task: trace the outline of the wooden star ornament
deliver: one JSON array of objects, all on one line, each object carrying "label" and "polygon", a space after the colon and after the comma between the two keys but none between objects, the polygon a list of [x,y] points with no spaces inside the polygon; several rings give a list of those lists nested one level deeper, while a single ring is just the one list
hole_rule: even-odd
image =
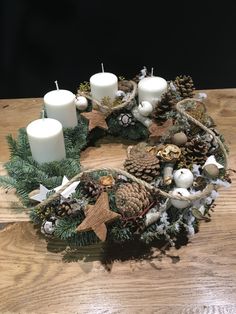
[{"label": "wooden star ornament", "polygon": [[99,127],[107,130],[108,128],[107,124],[105,120],[106,117],[105,117],[104,113],[101,112],[97,110],[93,110],[89,112],[82,112],[81,115],[87,119],[88,121],[89,119],[89,131],[93,130],[94,128]]},{"label": "wooden star ornament", "polygon": [[101,241],[105,241],[106,239],[107,233],[107,229],[105,223],[107,223],[111,221],[120,217],[120,215],[110,210],[109,205],[109,201],[107,192],[102,192],[101,194],[94,205],[88,205],[86,213],[85,212],[86,216],[82,223],[77,227],[77,232],[82,232],[90,230],[93,230],[97,236]]}]

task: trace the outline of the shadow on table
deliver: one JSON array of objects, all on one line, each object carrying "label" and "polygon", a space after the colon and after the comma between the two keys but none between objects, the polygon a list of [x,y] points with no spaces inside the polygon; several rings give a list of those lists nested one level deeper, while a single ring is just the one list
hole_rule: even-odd
[{"label": "shadow on table", "polygon": [[[139,241],[134,241],[122,244],[116,243],[100,243],[93,245],[71,249],[73,248],[67,249],[65,242],[58,240],[50,240],[50,238],[47,242],[47,247],[48,251],[55,253],[62,253],[62,261],[68,263],[81,261],[86,262],[90,262],[99,261],[104,267],[107,271],[111,271],[112,265],[115,261],[125,262],[126,261],[151,261],[155,260],[162,261],[162,259],[168,257],[173,263],[177,263],[181,260],[178,255],[173,255],[170,251],[170,246],[163,241],[158,241],[154,242],[150,245],[147,245]],[[177,240],[176,249],[180,248],[183,245],[187,244],[187,237],[183,237]],[[155,268],[160,269],[154,264],[149,263]]]}]

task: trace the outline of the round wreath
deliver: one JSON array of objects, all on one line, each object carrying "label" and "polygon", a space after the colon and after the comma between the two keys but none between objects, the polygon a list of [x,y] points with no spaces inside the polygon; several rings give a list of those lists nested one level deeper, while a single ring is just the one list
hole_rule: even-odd
[{"label": "round wreath", "polygon": [[[8,189],[15,188],[23,203],[30,211],[30,218],[48,238],[59,238],[71,247],[88,245],[103,241],[123,243],[134,240],[149,244],[156,240],[163,239],[171,245],[175,245],[180,237],[193,235],[198,229],[198,223],[202,220],[209,221],[219,186],[228,186],[230,182],[227,166],[227,149],[222,135],[216,130],[214,122],[207,114],[202,95],[197,99],[193,92],[194,88],[190,77],[181,76],[168,83],[168,90],[157,103],[149,119],[153,122],[148,127],[144,121],[137,120],[132,112],[137,103],[137,85],[135,81],[119,81],[124,94],[112,103],[106,98],[100,103],[91,98],[88,82],[81,84],[78,92],[78,96],[85,96],[89,101],[89,107],[83,112],[78,112],[78,126],[73,129],[64,129],[67,158],[59,162],[53,162],[40,165],[32,158],[25,129],[21,129],[17,140],[7,137],[11,154],[10,161],[4,164],[9,176],[0,177],[0,185]],[[107,168],[80,170],[80,151],[105,134],[136,140],[140,142],[128,148],[128,155],[123,169]],[[107,126],[107,131],[95,126],[90,129],[89,113],[94,110],[92,103],[103,116]],[[175,174],[184,170],[189,174],[191,183],[179,190]],[[42,201],[35,206],[35,199]],[[62,178],[67,177],[67,182]]]}]

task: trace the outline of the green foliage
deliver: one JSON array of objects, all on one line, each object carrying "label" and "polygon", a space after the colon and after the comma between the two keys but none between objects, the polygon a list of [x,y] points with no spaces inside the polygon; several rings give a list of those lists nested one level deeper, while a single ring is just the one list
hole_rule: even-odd
[{"label": "green foliage", "polygon": [[6,189],[6,190],[10,190],[14,188],[16,188],[17,184],[17,180],[15,178],[7,176],[0,176],[0,186]]},{"label": "green foliage", "polygon": [[108,233],[108,241],[122,243],[122,242],[131,241],[134,239],[134,234],[130,228],[128,227],[124,227],[119,221],[115,223],[114,223],[112,227]]},{"label": "green foliage", "polygon": [[80,152],[87,144],[87,140],[88,128],[87,122],[79,115],[78,120],[78,125],[74,128],[70,128],[64,129],[65,146],[66,148],[67,158],[72,158],[78,160],[79,160]]},{"label": "green foliage", "polygon": [[[118,117],[119,116],[121,112],[112,113],[106,120],[109,128],[108,133],[114,136],[118,136],[126,139],[135,140],[142,140],[147,139],[149,134],[148,130],[143,124],[138,121],[135,121],[135,124],[124,127],[123,126],[119,124]],[[126,111],[122,111],[123,114]]]},{"label": "green foliage", "polygon": [[54,235],[58,238],[66,241],[68,245],[72,248],[80,246],[84,246],[94,244],[99,242],[100,241],[97,237],[93,231],[90,231],[78,233],[75,228],[81,223],[84,218],[84,214],[82,210],[79,215],[77,217],[60,219],[56,226]]},{"label": "green foliage", "polygon": [[30,154],[30,149],[28,141],[27,134],[25,129],[21,128],[20,130],[19,128],[17,140],[13,139],[12,135],[7,135],[7,137],[6,137],[9,147],[9,149],[11,153],[11,157],[17,156],[23,158],[25,158],[25,156],[29,156]]},{"label": "green foliage", "polygon": [[56,226],[54,234],[55,234],[55,236],[63,240],[69,239],[73,235],[76,233],[76,227],[83,221],[84,217],[84,215],[82,211],[81,210],[81,214],[78,217],[74,218],[66,217],[68,218],[60,219],[58,222]]},{"label": "green foliage", "polygon": [[29,216],[32,222],[36,225],[41,225],[42,223],[42,218],[41,220],[38,214],[33,207],[30,211]]},{"label": "green foliage", "polygon": [[0,177],[0,186],[1,186],[7,189],[15,188],[17,193],[20,197],[24,205],[29,206],[31,202],[29,201],[28,193],[38,188],[41,183],[49,189],[52,189],[61,184],[64,175],[70,179],[80,172],[80,150],[85,147],[87,143],[86,139],[87,135],[87,123],[79,117],[77,126],[72,129],[64,129],[64,133],[67,159],[59,161],[54,161],[49,163],[39,164],[32,158],[29,144],[27,134],[25,129],[19,129],[18,137],[15,139],[10,135],[6,136],[11,154],[10,161],[4,164],[9,176]]}]

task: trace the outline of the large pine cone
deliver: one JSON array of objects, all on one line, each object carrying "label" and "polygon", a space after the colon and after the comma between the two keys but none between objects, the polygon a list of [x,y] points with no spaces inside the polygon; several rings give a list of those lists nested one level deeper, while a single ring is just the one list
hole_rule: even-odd
[{"label": "large pine cone", "polygon": [[196,137],[186,143],[185,148],[183,148],[183,161],[185,166],[188,167],[192,166],[192,164],[194,164],[203,165],[205,162],[208,156],[208,153],[209,147],[207,143],[202,141],[200,138]]},{"label": "large pine cone", "polygon": [[174,84],[176,87],[177,91],[181,97],[182,98],[192,98],[194,94],[194,90],[195,90],[194,84],[192,79],[191,76],[181,75],[179,76],[177,76],[174,82]]},{"label": "large pine cone", "polygon": [[128,158],[126,160],[124,164],[124,168],[130,173],[138,178],[139,178],[145,181],[150,182],[157,176],[160,174],[159,169],[160,169],[159,160],[156,156],[148,153],[141,153],[137,154],[133,154]]},{"label": "large pine cone", "polygon": [[173,109],[177,102],[176,98],[172,93],[171,91],[167,91],[167,92],[163,94],[161,100],[157,103],[155,108],[152,114],[152,117],[157,120],[161,122],[167,120],[167,118],[166,113],[167,113]]},{"label": "large pine cone", "polygon": [[135,182],[131,183],[126,183],[120,186],[117,190],[115,195],[116,205],[117,207],[123,215],[127,217],[136,216],[138,215],[144,210],[151,204],[151,194],[146,188],[139,184]]}]

